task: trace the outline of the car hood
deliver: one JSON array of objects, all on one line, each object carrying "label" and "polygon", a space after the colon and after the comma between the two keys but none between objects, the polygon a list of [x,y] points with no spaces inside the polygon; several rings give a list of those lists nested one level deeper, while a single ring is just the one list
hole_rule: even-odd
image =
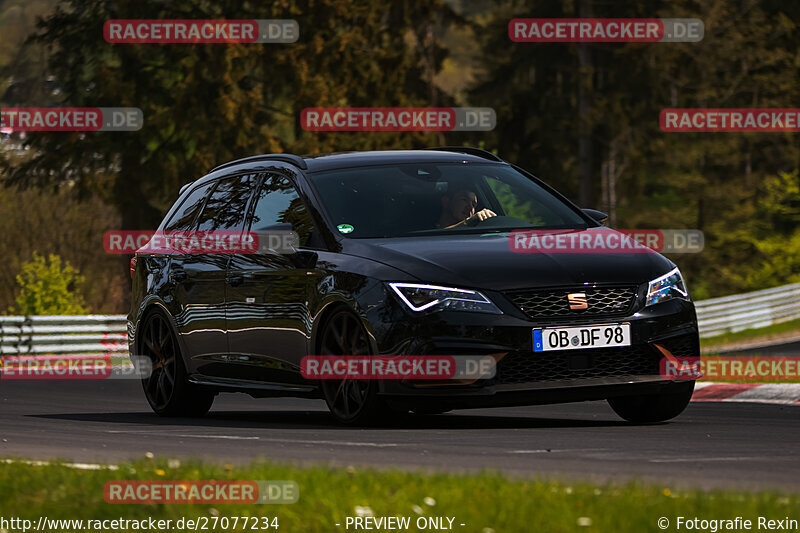
[{"label": "car hood", "polygon": [[[674,268],[674,264],[659,254],[650,250],[632,253],[614,252],[610,253],[512,252],[509,243],[510,233],[467,234],[379,239],[345,239],[343,252],[388,264],[426,283],[503,291],[517,288],[582,285],[586,283],[615,284],[640,284],[655,278]],[[590,228],[576,233],[606,231],[608,228]]]}]

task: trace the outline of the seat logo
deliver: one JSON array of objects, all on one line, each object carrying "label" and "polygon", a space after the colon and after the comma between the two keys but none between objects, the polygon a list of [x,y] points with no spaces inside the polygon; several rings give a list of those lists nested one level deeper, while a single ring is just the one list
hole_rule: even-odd
[{"label": "seat logo", "polygon": [[567,295],[569,306],[571,310],[580,310],[588,308],[588,303],[586,294],[582,292],[578,293],[571,293]]}]

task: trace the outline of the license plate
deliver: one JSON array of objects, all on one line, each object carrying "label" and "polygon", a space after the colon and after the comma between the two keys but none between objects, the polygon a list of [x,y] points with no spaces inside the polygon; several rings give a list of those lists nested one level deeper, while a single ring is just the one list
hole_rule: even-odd
[{"label": "license plate", "polygon": [[533,329],[533,346],[535,352],[548,351],[630,346],[630,323],[592,325],[576,327],[551,328]]}]

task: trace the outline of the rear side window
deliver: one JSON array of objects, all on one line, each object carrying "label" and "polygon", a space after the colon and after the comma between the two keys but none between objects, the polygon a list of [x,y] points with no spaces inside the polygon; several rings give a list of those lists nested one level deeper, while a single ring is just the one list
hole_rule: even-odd
[{"label": "rear side window", "polygon": [[203,202],[207,193],[213,184],[207,184],[192,190],[164,228],[164,231],[187,231],[192,229],[192,226],[197,215],[203,206]]},{"label": "rear side window", "polygon": [[206,202],[197,224],[197,230],[204,231],[242,230],[247,207],[257,176],[256,174],[251,174],[222,179],[218,181],[213,191]]},{"label": "rear side window", "polygon": [[286,223],[291,223],[294,229],[298,234],[301,246],[309,245],[313,230],[313,223],[304,203],[292,183],[284,176],[269,174],[265,178],[254,201],[255,205],[250,226],[251,231],[265,230],[277,224]]}]

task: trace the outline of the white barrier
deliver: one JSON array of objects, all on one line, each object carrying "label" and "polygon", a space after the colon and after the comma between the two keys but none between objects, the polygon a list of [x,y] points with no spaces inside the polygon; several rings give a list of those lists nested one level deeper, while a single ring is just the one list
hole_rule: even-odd
[{"label": "white barrier", "polygon": [[800,283],[797,283],[758,291],[711,299],[695,302],[701,337],[711,337],[726,333],[740,331],[746,329],[763,327],[778,323],[800,318]]},{"label": "white barrier", "polygon": [[126,315],[64,315],[62,316],[0,316],[0,355],[51,354],[105,354],[126,353],[128,349]]}]

